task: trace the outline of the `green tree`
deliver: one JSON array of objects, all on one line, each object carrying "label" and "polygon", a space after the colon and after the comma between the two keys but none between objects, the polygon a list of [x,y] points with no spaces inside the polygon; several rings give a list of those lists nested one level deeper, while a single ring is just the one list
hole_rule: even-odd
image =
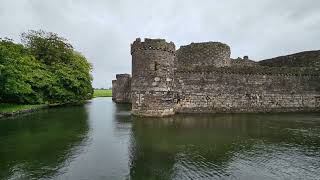
[{"label": "green tree", "polygon": [[37,31],[31,30],[29,32],[21,34],[21,39],[23,43],[31,52],[35,57],[38,60],[45,64],[50,65],[56,63],[62,63],[66,64],[71,62],[70,61],[72,57],[73,52],[73,48],[71,44],[67,42],[67,40],[63,38],[58,36],[56,33],[48,32],[41,30]]},{"label": "green tree", "polygon": [[39,30],[41,31],[31,31],[22,34],[22,40],[27,48],[29,48],[31,52],[36,58],[38,60],[45,65],[53,77],[50,79],[52,80],[51,84],[52,86],[45,91],[46,97],[50,103],[72,103],[77,102],[91,98],[93,93],[91,72],[92,68],[91,64],[87,60],[84,56],[74,50],[71,44],[67,42],[67,40],[58,36],[57,34],[53,33],[49,33]]},{"label": "green tree", "polygon": [[49,33],[41,31],[31,31],[22,34],[22,39],[23,45],[14,43],[11,39],[0,39],[0,101],[7,102],[34,104],[47,102],[50,103],[74,103],[91,98],[93,93],[91,72],[92,67],[85,57],[73,49],[72,45],[68,43],[66,39],[60,37],[54,33]]},{"label": "green tree", "polygon": [[14,44],[11,40],[7,39],[1,39],[0,44],[0,97],[2,101],[6,102],[27,103],[34,104],[43,102],[43,98],[41,95],[40,89],[44,86],[46,86],[48,82],[44,77],[46,77],[46,71],[42,66],[30,53],[26,48],[19,44]]}]

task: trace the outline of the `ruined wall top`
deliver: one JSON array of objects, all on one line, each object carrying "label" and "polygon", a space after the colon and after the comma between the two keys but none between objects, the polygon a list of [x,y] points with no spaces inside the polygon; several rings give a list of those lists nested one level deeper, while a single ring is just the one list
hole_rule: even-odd
[{"label": "ruined wall top", "polygon": [[231,51],[230,47],[226,44],[219,42],[203,42],[201,43],[192,43],[189,45],[183,46],[182,45],[178,51],[177,49],[177,60],[178,66],[183,65],[194,65],[198,66],[201,65],[214,65],[218,67],[230,66],[230,59]]},{"label": "ruined wall top", "polygon": [[289,55],[277,57],[260,61],[259,62],[258,61],[259,65],[273,67],[320,67],[320,51],[304,51],[306,52],[301,52]]},{"label": "ruined wall top", "polygon": [[123,78],[129,78],[132,76],[129,74],[116,74],[116,79]]},{"label": "ruined wall top", "polygon": [[242,58],[238,57],[237,59],[231,59],[231,66],[242,66],[246,67],[251,66],[249,67],[254,66],[258,66],[257,62],[253,61],[254,60],[249,59],[249,56],[245,56]]},{"label": "ruined wall top", "polygon": [[179,50],[186,50],[195,52],[199,52],[199,50],[213,49],[219,51],[219,50],[224,51],[222,50],[230,51],[230,46],[226,44],[219,42],[214,42],[210,41],[208,42],[204,42],[194,43],[194,42],[188,45],[182,46],[181,46]]},{"label": "ruined wall top", "polygon": [[137,38],[131,45],[131,54],[137,51],[146,50],[156,50],[165,51],[173,53],[175,53],[175,44],[172,42],[166,42],[166,40],[164,39],[151,39],[145,38],[143,43],[140,38]]}]

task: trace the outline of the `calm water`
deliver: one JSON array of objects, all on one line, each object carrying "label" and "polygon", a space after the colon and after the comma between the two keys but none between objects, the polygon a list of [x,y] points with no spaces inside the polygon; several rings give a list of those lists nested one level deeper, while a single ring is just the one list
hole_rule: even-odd
[{"label": "calm water", "polygon": [[136,180],[151,179],[244,179],[320,179],[320,114],[235,115],[183,115],[161,119],[150,119],[132,118],[129,114],[130,107],[126,105],[116,105],[108,98],[96,98],[85,106],[57,108],[46,110],[14,118],[0,120],[0,179],[62,179],[70,180],[131,179]]}]

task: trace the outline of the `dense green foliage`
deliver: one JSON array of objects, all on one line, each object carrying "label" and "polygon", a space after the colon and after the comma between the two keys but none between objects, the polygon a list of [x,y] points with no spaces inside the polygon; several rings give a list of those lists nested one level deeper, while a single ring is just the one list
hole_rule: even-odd
[{"label": "dense green foliage", "polygon": [[106,89],[95,89],[93,95],[93,97],[112,97],[112,90]]},{"label": "dense green foliage", "polygon": [[43,31],[31,31],[22,34],[22,40],[23,44],[17,44],[8,39],[0,39],[0,101],[8,103],[38,104],[45,103],[73,103],[85,100],[92,97],[93,91],[91,83],[93,78],[90,73],[92,68],[84,56],[74,50],[72,46],[64,39],[58,36],[54,33],[47,33]]}]

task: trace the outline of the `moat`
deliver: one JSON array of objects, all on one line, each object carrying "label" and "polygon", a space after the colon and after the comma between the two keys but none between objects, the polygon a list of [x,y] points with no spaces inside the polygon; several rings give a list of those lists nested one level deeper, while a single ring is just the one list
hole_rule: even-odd
[{"label": "moat", "polygon": [[110,179],[114,180],[131,179],[137,180],[150,179],[290,179],[318,179],[320,175],[320,113],[255,114],[242,114],[180,115],[159,119],[154,119],[131,117],[128,105],[112,103],[111,98],[97,98],[83,106],[54,108],[12,118],[0,119],[0,179],[63,179],[73,180]]}]

